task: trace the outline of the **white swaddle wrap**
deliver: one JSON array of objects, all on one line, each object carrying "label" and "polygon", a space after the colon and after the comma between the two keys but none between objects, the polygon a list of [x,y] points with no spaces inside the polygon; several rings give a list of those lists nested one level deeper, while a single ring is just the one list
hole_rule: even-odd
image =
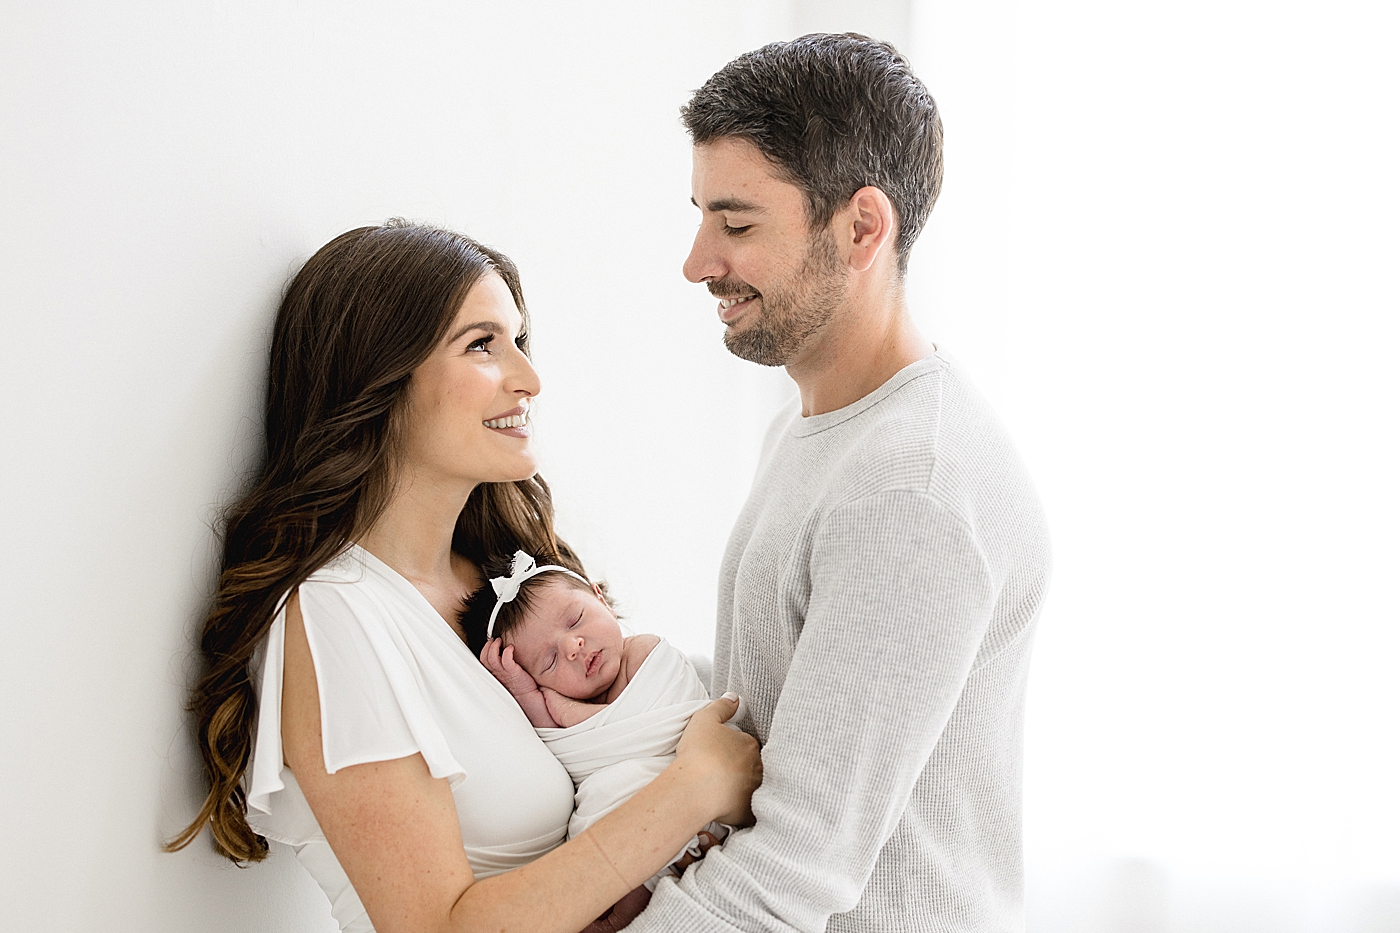
[{"label": "white swaddle wrap", "polygon": [[[686,656],[663,639],[653,648],[616,700],[588,719],[569,728],[536,728],[536,732],[567,770],[576,785],[575,810],[569,822],[568,833],[570,840],[621,804],[661,773],[675,757],[677,744],[692,715],[710,702],[708,691]],[[707,829],[721,839],[728,830],[712,823]]]}]

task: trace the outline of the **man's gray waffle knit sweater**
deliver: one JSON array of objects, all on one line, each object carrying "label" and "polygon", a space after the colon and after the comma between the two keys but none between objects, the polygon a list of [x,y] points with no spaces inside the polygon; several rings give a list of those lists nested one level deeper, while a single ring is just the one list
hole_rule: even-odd
[{"label": "man's gray waffle knit sweater", "polygon": [[755,486],[732,534],[722,569],[713,689],[737,691],[747,703],[741,724],[763,743],[764,781],[752,800],[757,825],[737,833],[677,882],[664,881],[630,931],[1015,931],[1023,929],[1021,818],[1022,716],[1032,632],[1045,594],[1049,567],[1048,537],[1037,497],[1018,457],[988,406],[949,363],[935,354],[900,371],[878,390],[844,409],[806,418],[789,411],[771,429]]}]

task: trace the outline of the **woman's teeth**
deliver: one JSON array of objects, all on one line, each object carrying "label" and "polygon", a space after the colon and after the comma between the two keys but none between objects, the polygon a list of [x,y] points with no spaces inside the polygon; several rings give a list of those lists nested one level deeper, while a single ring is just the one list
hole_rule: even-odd
[{"label": "woman's teeth", "polygon": [[739,298],[720,299],[720,305],[722,309],[727,309],[737,304],[751,299],[757,297],[753,293]]},{"label": "woman's teeth", "polygon": [[521,427],[525,425],[528,416],[525,414],[520,414],[502,418],[485,421],[484,425],[490,428],[506,428]]}]

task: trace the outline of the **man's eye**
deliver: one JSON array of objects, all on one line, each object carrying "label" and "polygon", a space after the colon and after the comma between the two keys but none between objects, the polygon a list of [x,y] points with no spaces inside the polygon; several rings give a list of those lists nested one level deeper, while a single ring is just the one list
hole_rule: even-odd
[{"label": "man's eye", "polygon": [[752,227],[751,225],[733,226],[726,224],[723,227],[723,232],[728,235],[735,236],[742,234]]}]

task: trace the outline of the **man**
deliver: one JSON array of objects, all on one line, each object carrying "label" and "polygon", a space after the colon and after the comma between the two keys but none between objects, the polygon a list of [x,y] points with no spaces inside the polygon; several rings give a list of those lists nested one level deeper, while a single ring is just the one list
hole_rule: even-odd
[{"label": "man", "polygon": [[941,127],[933,99],[892,46],[853,35],[816,35],[765,47],[732,61],[697,91],[682,113],[694,143],[693,199],[703,217],[684,274],[717,296],[729,350],[761,365],[784,366],[800,390],[800,409],[780,415],[769,434],[750,499],[736,523],[723,564],[713,689],[736,691],[748,701],[742,725],[763,743],[764,783],[752,800],[757,825],[738,832],[677,882],[663,881],[634,931],[1009,931],[1023,928],[1020,826],[1021,722],[1031,636],[1048,577],[1048,541],[1035,492],[995,417],[966,381],[918,332],[905,306],[903,278],[910,250],[931,209],[941,182]]}]

